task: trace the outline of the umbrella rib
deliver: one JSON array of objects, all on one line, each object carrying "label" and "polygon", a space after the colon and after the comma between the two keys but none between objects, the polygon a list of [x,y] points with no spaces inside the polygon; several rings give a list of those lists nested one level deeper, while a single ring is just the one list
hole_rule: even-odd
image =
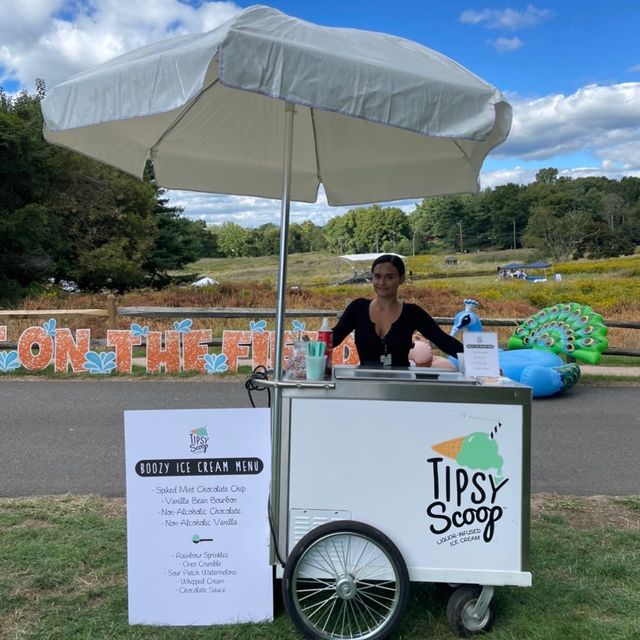
[{"label": "umbrella rib", "polygon": [[151,147],[150,152],[151,160],[155,157],[158,147],[162,142],[175,128],[190,111],[202,95],[203,95],[221,81],[218,77],[197,93],[197,95],[192,98],[188,105],[176,118],[163,132],[162,134]]},{"label": "umbrella rib", "polygon": [[463,157],[470,163],[470,158],[468,154],[464,151],[456,139],[452,138],[452,141],[455,145],[460,151]]},{"label": "umbrella rib", "polygon": [[[309,107],[313,136],[314,150],[316,165],[316,176],[319,183],[323,183],[322,174],[318,152],[317,135],[315,117],[315,110],[313,107]],[[317,198],[317,191],[316,196]]]}]

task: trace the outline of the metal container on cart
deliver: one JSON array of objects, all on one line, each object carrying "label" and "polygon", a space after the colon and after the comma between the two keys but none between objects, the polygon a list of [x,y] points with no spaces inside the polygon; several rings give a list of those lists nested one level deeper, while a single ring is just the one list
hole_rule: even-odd
[{"label": "metal container on cart", "polygon": [[407,601],[409,581],[456,584],[447,607],[448,622],[461,637],[489,629],[493,619],[491,600],[494,586],[530,586],[529,560],[531,388],[507,381],[465,380],[462,374],[429,370],[373,370],[337,367],[332,380],[319,383],[282,383],[282,413],[273,481],[271,510],[274,521],[274,562],[279,561],[277,577],[282,577],[285,606],[298,628],[310,638],[380,638],[388,636],[401,617]]}]

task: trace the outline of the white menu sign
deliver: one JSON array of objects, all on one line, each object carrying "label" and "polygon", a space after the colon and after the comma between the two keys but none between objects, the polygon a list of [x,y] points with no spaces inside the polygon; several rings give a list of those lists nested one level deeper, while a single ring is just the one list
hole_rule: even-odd
[{"label": "white menu sign", "polygon": [[498,342],[497,333],[493,332],[473,332],[469,331],[464,333],[463,337],[464,353],[464,369],[466,377],[499,377],[500,371],[498,353]]},{"label": "white menu sign", "polygon": [[269,525],[267,516],[270,475],[270,415],[268,409],[214,409],[202,410],[125,411],[129,623],[156,625],[207,625],[268,620],[273,619],[272,570],[269,561]]}]

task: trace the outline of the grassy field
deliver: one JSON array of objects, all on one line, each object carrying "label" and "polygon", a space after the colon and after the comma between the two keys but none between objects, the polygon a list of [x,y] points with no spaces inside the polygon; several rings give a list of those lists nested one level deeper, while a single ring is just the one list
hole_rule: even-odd
[{"label": "grassy field", "polygon": [[[299,638],[276,596],[275,622],[268,624],[181,628],[128,626],[127,617],[125,522],[123,500],[89,496],[64,496],[43,498],[0,499],[0,595],[0,640],[205,640],[291,640]],[[555,640],[581,638],[592,640],[633,640],[640,637],[640,497],[609,498],[538,495],[532,498],[532,532],[531,565],[534,587],[526,589],[511,587],[497,588],[495,597],[496,623],[490,637],[499,640]],[[409,609],[394,638],[447,640],[455,637],[446,623],[445,611],[449,591],[446,586],[413,584]]]},{"label": "grassy field", "polygon": [[[555,265],[549,270],[547,282],[506,281],[497,279],[497,267],[513,260],[529,261],[530,253],[519,251],[462,255],[455,267],[444,267],[444,256],[425,255],[407,258],[407,266],[412,275],[400,291],[404,300],[420,304],[435,317],[451,317],[462,308],[464,298],[475,298],[480,304],[479,313],[482,318],[525,318],[542,308],[560,302],[575,302],[590,306],[607,320],[640,321],[640,254],[607,260],[579,261]],[[276,304],[277,257],[206,259],[187,267],[183,272],[213,277],[219,284],[207,287],[175,286],[160,291],[146,290],[133,291],[115,297],[117,306],[200,307],[235,307],[255,309],[273,309]],[[326,254],[313,253],[289,255],[286,303],[288,309],[319,309],[331,311],[341,311],[352,298],[371,295],[371,284],[339,284],[353,275],[353,269],[342,258]],[[27,299],[22,306],[27,309],[86,308],[107,308],[107,292],[96,294],[67,294],[51,288],[40,296]],[[622,348],[640,349],[640,330],[610,329],[609,339],[610,345]],[[64,324],[71,329],[90,327],[93,337],[106,337],[105,319],[69,318]],[[223,321],[195,320],[193,328],[210,327],[218,337],[224,329],[245,329],[248,321],[231,319]],[[9,336],[17,336],[32,323],[29,319],[9,322]],[[152,330],[167,329],[168,321],[138,318]],[[133,319],[120,317],[119,328],[128,328]],[[320,320],[309,320],[308,329],[318,328]],[[511,329],[499,331],[501,340],[505,341]],[[562,273],[562,280],[555,281],[553,273]]]},{"label": "grassy field", "polygon": [[[425,255],[405,258],[410,276],[402,294],[407,299],[423,300],[433,315],[445,315],[441,310],[459,307],[462,299],[472,297],[480,302],[486,316],[492,316],[494,312],[536,310],[541,307],[568,300],[587,305],[613,318],[625,313],[629,321],[640,316],[640,254],[605,260],[587,260],[556,264],[539,275],[547,275],[547,281],[538,283],[497,279],[497,267],[515,259],[526,260],[529,253],[511,251],[458,255],[458,265],[451,267],[444,266],[444,256]],[[291,255],[288,261],[288,284],[303,290],[307,299],[331,299],[340,307],[342,300],[370,293],[370,284],[349,285],[341,284],[355,273],[348,263],[337,256],[313,253]],[[247,259],[206,259],[189,266],[188,271],[212,277],[222,284],[251,282],[272,286],[276,282],[277,258],[273,256]],[[358,271],[366,270],[369,264],[358,264]],[[554,274],[561,274],[561,280],[555,280]]]},{"label": "grassy field", "polygon": [[[429,255],[409,256],[405,258],[407,268],[416,278],[439,277],[457,278],[466,275],[486,273],[479,282],[496,282],[497,268],[510,262],[533,260],[531,250],[517,250],[462,254],[456,254],[457,264],[453,266],[445,266],[444,255]],[[197,273],[202,276],[209,276],[221,282],[233,282],[250,281],[274,284],[276,280],[278,259],[275,255],[251,258],[207,258],[187,266],[181,273]],[[345,260],[335,255],[320,253],[291,254],[288,259],[288,281],[290,285],[306,286],[316,284],[334,285],[354,275],[354,268]],[[549,269],[532,271],[531,274],[546,276],[550,279],[558,272],[564,279],[582,275],[592,278],[617,276],[631,277],[640,275],[640,254],[604,260],[582,260],[553,264]],[[357,271],[367,269],[370,265],[366,263],[356,263]]]}]

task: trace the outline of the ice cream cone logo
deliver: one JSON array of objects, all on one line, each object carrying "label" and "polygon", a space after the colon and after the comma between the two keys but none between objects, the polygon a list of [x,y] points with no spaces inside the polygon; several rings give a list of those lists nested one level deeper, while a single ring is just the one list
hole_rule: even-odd
[{"label": "ice cream cone logo", "polygon": [[455,460],[460,452],[465,438],[466,437],[462,436],[438,443],[432,446],[432,449],[436,452],[448,458]]},{"label": "ice cream cone logo", "polygon": [[496,469],[498,478],[502,476],[503,459],[499,454],[498,445],[495,438],[502,423],[498,423],[489,433],[483,432],[475,432],[468,435],[442,441],[431,446],[432,450],[441,455],[454,461],[461,466],[471,469],[478,469],[483,470]]}]

